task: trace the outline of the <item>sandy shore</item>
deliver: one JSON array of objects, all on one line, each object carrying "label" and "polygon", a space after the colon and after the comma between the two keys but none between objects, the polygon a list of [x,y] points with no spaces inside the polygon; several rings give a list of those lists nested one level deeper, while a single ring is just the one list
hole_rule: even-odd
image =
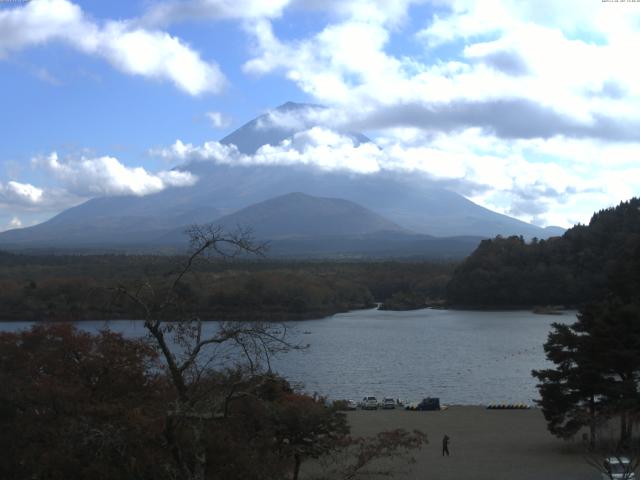
[{"label": "sandy shore", "polygon": [[[542,413],[538,409],[524,410],[488,410],[483,407],[455,406],[441,412],[417,412],[400,410],[382,411],[349,411],[348,416],[354,435],[373,435],[380,431],[398,428],[423,430],[428,436],[429,444],[415,454],[416,463],[411,465],[396,465],[405,472],[392,476],[396,479],[447,480],[473,479],[478,480],[520,479],[525,480],[577,480],[600,479],[599,473],[586,463],[578,440],[572,442],[559,440],[548,433]],[[442,438],[446,433],[450,438],[450,457],[442,457]]]}]

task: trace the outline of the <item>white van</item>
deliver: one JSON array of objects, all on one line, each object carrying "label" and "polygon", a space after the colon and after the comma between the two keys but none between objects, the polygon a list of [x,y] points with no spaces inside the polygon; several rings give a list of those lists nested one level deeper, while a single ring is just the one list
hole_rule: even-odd
[{"label": "white van", "polygon": [[374,396],[368,396],[363,398],[361,406],[362,406],[362,409],[377,409],[378,407],[378,402],[376,397]]}]

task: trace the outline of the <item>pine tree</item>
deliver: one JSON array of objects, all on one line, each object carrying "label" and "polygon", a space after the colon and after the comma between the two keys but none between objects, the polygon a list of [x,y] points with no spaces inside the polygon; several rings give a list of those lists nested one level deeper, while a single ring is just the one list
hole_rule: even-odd
[{"label": "pine tree", "polygon": [[571,438],[582,428],[588,425],[590,432],[590,446],[594,447],[596,439],[596,428],[602,412],[601,400],[604,387],[602,375],[597,358],[597,347],[589,336],[578,334],[577,324],[567,325],[555,323],[544,348],[548,359],[557,366],[552,369],[535,371],[531,373],[541,382],[537,385],[542,398],[537,402],[541,407],[551,433],[562,438]]},{"label": "pine tree", "polygon": [[591,304],[580,310],[577,322],[571,325],[555,324],[544,347],[548,359],[555,364],[555,368],[531,372],[540,382],[538,386],[541,397],[538,403],[542,408],[550,432],[563,438],[573,437],[582,427],[589,426],[591,434],[591,446],[595,446],[596,428],[599,421],[616,416],[621,419],[619,446],[628,446],[631,440],[632,428],[632,419],[640,410],[640,396],[637,391],[640,380],[640,306],[633,302],[624,302],[613,297],[602,302]]}]

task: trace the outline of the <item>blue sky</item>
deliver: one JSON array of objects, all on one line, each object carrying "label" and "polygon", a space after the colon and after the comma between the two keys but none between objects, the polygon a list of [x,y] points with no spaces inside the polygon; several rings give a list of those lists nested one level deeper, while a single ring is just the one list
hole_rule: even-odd
[{"label": "blue sky", "polygon": [[[216,141],[245,122],[286,101],[321,103],[329,109],[297,113],[294,119],[275,114],[270,120],[303,129],[297,141],[275,146],[237,161],[263,163],[299,161],[366,174],[384,169],[423,174],[450,187],[485,207],[542,225],[586,222],[592,212],[640,193],[640,74],[634,64],[640,39],[640,4],[585,0],[522,2],[511,0],[208,0],[104,2],[100,1],[36,0],[25,2],[0,2],[0,230],[31,225],[97,195],[146,195],[165,188],[179,188],[197,182],[197,178],[170,169],[193,158],[226,161],[236,153],[220,149]],[[367,132],[383,150],[373,151],[335,133],[347,129]]]}]

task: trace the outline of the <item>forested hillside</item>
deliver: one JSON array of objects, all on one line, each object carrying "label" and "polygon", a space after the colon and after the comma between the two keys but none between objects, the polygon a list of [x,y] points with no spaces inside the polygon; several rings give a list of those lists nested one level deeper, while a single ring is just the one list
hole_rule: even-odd
[{"label": "forested hillside", "polygon": [[[194,264],[194,274],[185,284],[183,294],[188,297],[192,309],[203,319],[274,320],[294,320],[320,317],[353,309],[374,307],[374,302],[390,302],[390,308],[402,309],[425,305],[427,301],[443,298],[446,286],[454,267],[452,263],[419,261],[322,262],[306,261],[292,262],[261,260],[211,261]],[[115,301],[115,288],[121,285],[131,288],[142,283],[158,286],[164,284],[171,272],[184,262],[183,257],[107,255],[46,256],[18,255],[0,252],[0,320],[72,320],[134,318],[135,310],[127,301]]]},{"label": "forested hillside", "polygon": [[608,290],[623,298],[628,298],[640,290],[640,199],[634,198],[613,208],[605,209],[594,214],[588,225],[578,225],[570,229],[561,237],[526,242],[522,237],[497,238],[483,241],[472,255],[457,267],[447,289],[447,301],[453,305],[507,307],[545,305],[576,306],[603,298]]}]

